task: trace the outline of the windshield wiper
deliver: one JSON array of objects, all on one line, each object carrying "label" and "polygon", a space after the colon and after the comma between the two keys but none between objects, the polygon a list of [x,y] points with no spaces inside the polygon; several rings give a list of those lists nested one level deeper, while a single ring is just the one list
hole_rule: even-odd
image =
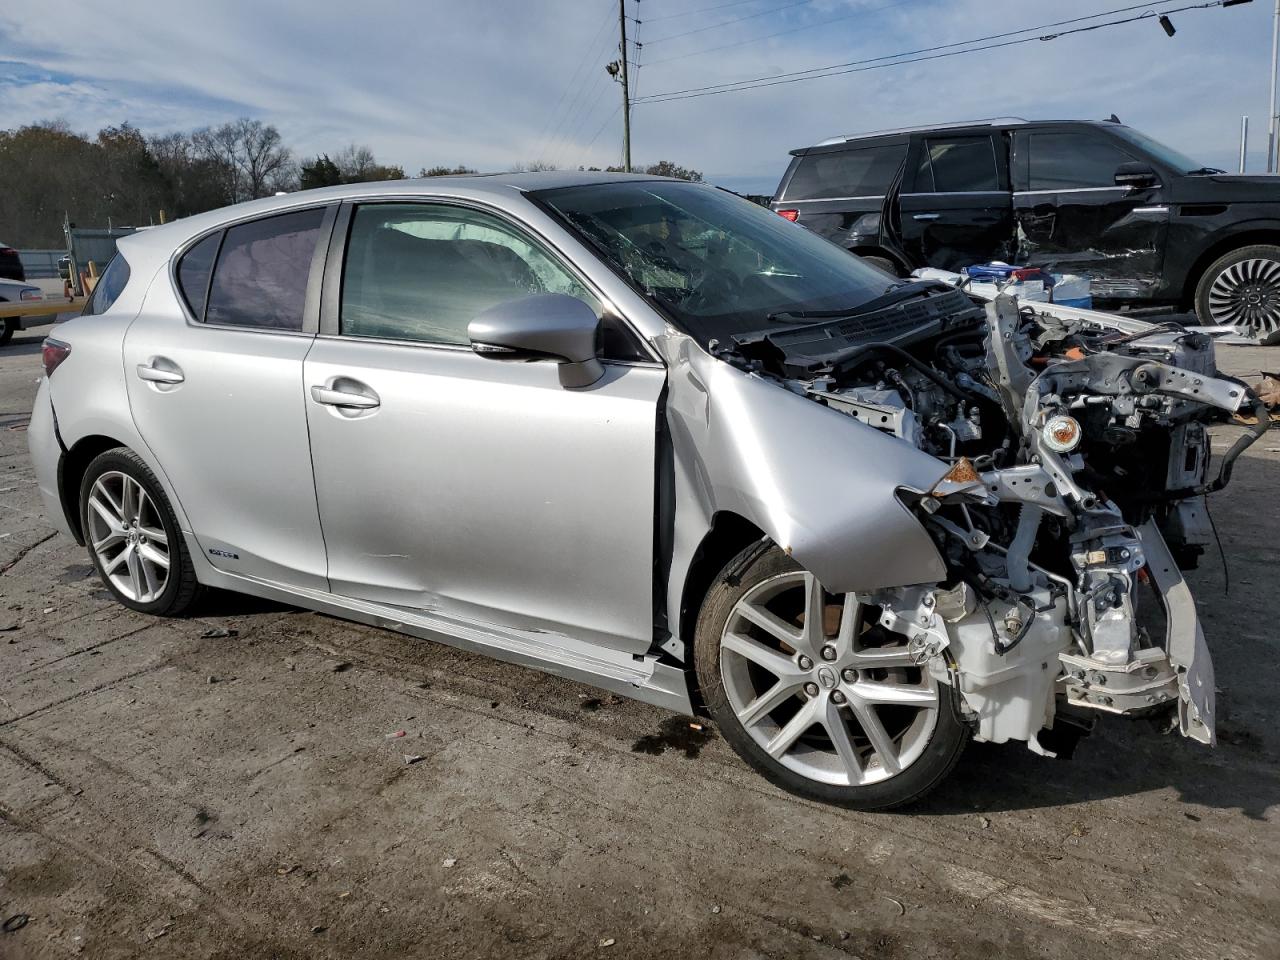
[{"label": "windshield wiper", "polygon": [[1208,167],[1202,167],[1188,171],[1186,175],[1190,176],[1195,175],[1206,175],[1223,174],[1227,172],[1219,168]]},{"label": "windshield wiper", "polygon": [[818,311],[781,311],[770,313],[767,317],[768,321],[841,319],[877,311],[920,296],[927,296],[934,292],[943,292],[955,289],[949,285],[936,280],[915,280],[893,284],[880,296],[855,306],[840,310]]}]

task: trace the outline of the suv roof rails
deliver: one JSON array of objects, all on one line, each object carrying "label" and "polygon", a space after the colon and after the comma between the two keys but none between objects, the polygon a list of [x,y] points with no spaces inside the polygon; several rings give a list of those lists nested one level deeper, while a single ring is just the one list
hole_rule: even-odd
[{"label": "suv roof rails", "polygon": [[884,129],[828,138],[819,142],[816,146],[824,146],[877,136],[911,133],[921,131],[983,126],[1022,124],[1032,122],[1022,117],[1007,116],[1003,117],[985,118],[963,122],[951,122],[935,124],[923,124],[905,127]]}]

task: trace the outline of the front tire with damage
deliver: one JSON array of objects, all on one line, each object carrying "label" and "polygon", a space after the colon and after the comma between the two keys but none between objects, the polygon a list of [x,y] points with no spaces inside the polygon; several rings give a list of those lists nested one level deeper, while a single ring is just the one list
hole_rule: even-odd
[{"label": "front tire with damage", "polygon": [[880,627],[877,609],[856,594],[832,595],[777,546],[756,544],[743,551],[726,566],[703,600],[695,637],[695,670],[706,706],[732,748],[767,779],[790,792],[816,800],[864,810],[884,809],[914,802],[938,785],[958,762],[970,732],[959,716],[953,690],[912,662],[905,637]]}]

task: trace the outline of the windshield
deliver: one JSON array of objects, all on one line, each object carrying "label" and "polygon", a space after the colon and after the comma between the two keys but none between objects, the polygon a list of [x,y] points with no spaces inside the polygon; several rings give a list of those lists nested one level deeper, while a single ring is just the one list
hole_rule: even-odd
[{"label": "windshield", "polygon": [[895,281],[834,244],[752,202],[711,187],[667,181],[625,181],[544,191],[534,196],[558,214],[617,270],[702,344],[770,326],[773,314],[852,309],[882,294]]},{"label": "windshield", "polygon": [[1176,170],[1182,174],[1199,173],[1209,171],[1214,168],[1208,168],[1182,153],[1131,128],[1120,126],[1113,129],[1113,133],[1142,149],[1160,163]]}]

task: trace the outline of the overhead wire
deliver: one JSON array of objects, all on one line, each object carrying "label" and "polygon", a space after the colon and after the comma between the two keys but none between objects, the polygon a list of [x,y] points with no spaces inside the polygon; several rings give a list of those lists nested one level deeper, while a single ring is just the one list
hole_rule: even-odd
[{"label": "overhead wire", "polygon": [[815,0],[791,0],[791,2],[754,13],[708,25],[679,33],[657,38],[648,42],[651,44],[662,43],[683,37],[716,29],[746,20],[753,19],[815,2]]},{"label": "overhead wire", "polygon": [[[1051,41],[1061,37],[1188,11],[1222,6],[1226,0],[1211,0],[1205,2],[1161,10],[1153,10],[1150,2],[1009,32],[860,60],[788,73],[658,93],[642,98],[641,102],[648,104],[703,97],[825,78],[1003,48],[1027,43]],[[1147,11],[1138,16],[1075,28],[1037,36],[1023,37],[996,43],[990,41],[1126,12],[1144,7]]]},{"label": "overhead wire", "polygon": [[860,8],[833,18],[802,25],[763,35],[707,48],[703,48],[650,62],[648,66],[654,66],[751,44],[798,32],[817,28],[916,2],[921,0],[896,0],[896,2],[869,8]]},{"label": "overhead wire", "polygon": [[[591,52],[599,41],[604,29],[613,21],[613,9],[612,0],[606,0],[606,15],[586,46],[586,52],[581,58],[570,80],[563,90],[559,99],[549,115],[543,134],[539,137],[538,158],[545,159],[545,154],[549,153],[557,139],[558,133],[568,120],[589,85],[584,82],[579,85],[579,79],[586,81],[589,75],[583,73],[585,67],[594,62],[598,63],[600,57],[592,58]],[[559,112],[571,90],[574,94],[565,108],[563,114]],[[552,119],[559,118],[552,126]]]}]

